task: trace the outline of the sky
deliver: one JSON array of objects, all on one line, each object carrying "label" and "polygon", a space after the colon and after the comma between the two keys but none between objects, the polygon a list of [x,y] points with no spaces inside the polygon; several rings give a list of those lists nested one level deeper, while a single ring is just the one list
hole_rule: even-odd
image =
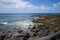
[{"label": "sky", "polygon": [[0,0],[0,13],[60,13],[60,0]]}]

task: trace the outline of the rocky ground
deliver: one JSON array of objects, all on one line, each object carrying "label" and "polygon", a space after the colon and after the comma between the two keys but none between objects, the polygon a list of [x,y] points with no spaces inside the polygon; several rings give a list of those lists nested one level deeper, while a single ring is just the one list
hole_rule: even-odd
[{"label": "rocky ground", "polygon": [[[0,40],[60,40],[60,16],[39,16],[35,18],[31,21],[35,24],[34,25],[32,29],[28,28],[30,29],[24,34],[22,32],[23,30],[14,29],[14,31],[13,32],[9,31],[3,32],[0,33]],[[12,36],[12,34],[13,34],[13,35]]]},{"label": "rocky ground", "polygon": [[33,19],[33,21],[35,24],[33,28],[31,30],[35,33],[37,33],[40,37],[45,35],[45,36],[52,33],[55,33],[60,30],[60,16],[41,16],[35,19]]}]

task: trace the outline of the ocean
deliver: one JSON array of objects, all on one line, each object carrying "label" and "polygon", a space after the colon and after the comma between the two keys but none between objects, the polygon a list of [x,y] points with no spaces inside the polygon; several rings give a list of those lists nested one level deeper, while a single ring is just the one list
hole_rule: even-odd
[{"label": "ocean", "polygon": [[[60,13],[0,13],[0,32],[8,30],[12,30],[14,28],[20,28],[24,30],[29,28],[28,27],[33,27],[34,23],[30,21],[34,18],[34,17],[44,15],[56,15],[56,16],[60,15]],[[30,26],[30,25],[31,25],[32,26]]]}]

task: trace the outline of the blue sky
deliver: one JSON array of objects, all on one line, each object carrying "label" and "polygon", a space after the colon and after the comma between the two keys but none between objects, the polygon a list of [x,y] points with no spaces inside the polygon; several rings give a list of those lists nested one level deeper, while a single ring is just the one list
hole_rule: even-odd
[{"label": "blue sky", "polygon": [[60,13],[60,0],[0,0],[0,13]]}]

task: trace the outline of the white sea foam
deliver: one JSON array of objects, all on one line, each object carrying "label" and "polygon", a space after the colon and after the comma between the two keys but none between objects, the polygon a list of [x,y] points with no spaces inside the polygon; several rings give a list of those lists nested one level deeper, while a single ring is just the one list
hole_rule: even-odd
[{"label": "white sea foam", "polygon": [[[10,29],[13,33],[14,31],[13,32],[14,28],[16,28],[20,30],[23,30],[22,34],[23,33],[24,35],[26,31],[27,32],[29,30],[29,26],[31,29],[34,25],[33,21],[32,23],[31,20],[23,20],[25,21],[21,21],[9,22],[0,22],[0,24],[2,24],[9,27],[10,28],[9,31]],[[5,28],[6,28],[6,27],[5,26]]]},{"label": "white sea foam", "polygon": [[7,25],[9,23],[7,22],[0,22],[0,24]]},{"label": "white sea foam", "polygon": [[[20,21],[16,22],[8,23],[8,25],[19,25],[15,27],[18,28],[20,27],[21,28],[20,31],[22,28],[23,32],[24,35],[27,30],[28,32],[28,28],[31,27],[31,29],[34,25],[34,23],[29,20],[24,20],[26,21]],[[15,36],[17,35],[15,32],[11,35]],[[15,35],[13,35],[13,34],[14,34]]]},{"label": "white sea foam", "polygon": [[16,25],[16,28],[20,27],[25,28],[31,27],[32,28],[34,24],[34,23],[29,20],[24,20],[26,21],[22,21],[10,22],[0,22],[0,24],[9,25]]},{"label": "white sea foam", "polygon": [[23,28],[33,27],[34,23],[31,23],[33,22],[26,20],[28,21],[22,21],[14,22],[10,24],[7,25],[17,25]]}]

